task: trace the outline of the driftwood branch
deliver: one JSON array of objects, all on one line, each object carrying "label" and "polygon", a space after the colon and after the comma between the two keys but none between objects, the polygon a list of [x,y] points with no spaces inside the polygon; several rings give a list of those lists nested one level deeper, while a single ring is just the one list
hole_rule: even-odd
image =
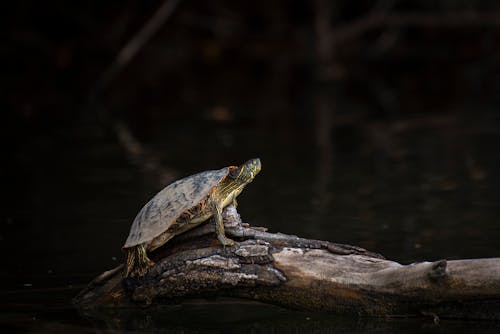
[{"label": "driftwood branch", "polygon": [[123,279],[121,266],[100,275],[73,300],[80,308],[113,307],[141,307],[168,302],[176,302],[193,298],[220,296],[244,298],[301,310],[326,311],[335,313],[377,316],[431,316],[436,320],[441,317],[446,318],[500,319],[500,258],[467,260],[425,262],[403,265],[358,247],[296,237],[291,235],[267,233],[265,229],[239,224],[226,227],[226,234],[240,241],[238,245],[224,248],[215,241],[210,223],[176,239],[158,253],[152,255],[157,263],[146,276],[140,279]]}]

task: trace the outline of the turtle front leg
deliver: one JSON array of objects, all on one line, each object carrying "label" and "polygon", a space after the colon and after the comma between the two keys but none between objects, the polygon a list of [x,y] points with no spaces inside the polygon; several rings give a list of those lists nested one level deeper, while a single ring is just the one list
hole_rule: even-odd
[{"label": "turtle front leg", "polygon": [[215,229],[217,236],[218,240],[225,246],[231,246],[236,244],[237,243],[233,240],[225,236],[223,219],[222,216],[222,208],[219,204],[214,204],[213,207],[213,214],[215,225]]}]

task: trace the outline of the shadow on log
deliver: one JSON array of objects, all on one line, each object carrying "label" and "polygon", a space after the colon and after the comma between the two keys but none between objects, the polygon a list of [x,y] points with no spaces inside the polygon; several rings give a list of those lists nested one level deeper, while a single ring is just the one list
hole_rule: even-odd
[{"label": "shadow on log", "polygon": [[[139,279],[122,278],[122,265],[100,275],[74,298],[74,304],[83,309],[106,307],[111,308],[146,307],[152,305],[187,300],[193,298],[220,296],[250,299],[294,309],[371,316],[430,316],[437,322],[439,318],[500,319],[500,258],[485,259],[426,262],[403,265],[358,247],[316,240],[311,240],[278,233],[269,233],[263,228],[252,227],[239,222],[226,225],[226,234],[239,241],[237,245],[223,248],[215,239],[212,224],[206,224],[178,237],[152,256],[156,263],[147,275]],[[224,215],[238,215],[234,210],[227,210]]]}]

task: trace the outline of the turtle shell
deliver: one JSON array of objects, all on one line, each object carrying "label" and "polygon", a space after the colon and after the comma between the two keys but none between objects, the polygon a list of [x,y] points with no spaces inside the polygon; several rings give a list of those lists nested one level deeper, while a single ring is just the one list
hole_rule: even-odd
[{"label": "turtle shell", "polygon": [[169,228],[182,213],[200,203],[209,194],[213,187],[217,186],[229,173],[229,166],[218,170],[205,171],[179,180],[167,186],[153,197],[149,202],[144,205],[135,218],[130,230],[129,235],[123,247],[128,248],[141,244],[149,242],[169,229]]}]

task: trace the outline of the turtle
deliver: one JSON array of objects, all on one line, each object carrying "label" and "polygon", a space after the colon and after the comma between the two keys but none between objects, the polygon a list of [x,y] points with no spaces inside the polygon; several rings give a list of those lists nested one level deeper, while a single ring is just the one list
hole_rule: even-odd
[{"label": "turtle", "polygon": [[126,254],[126,260],[124,273],[125,277],[140,277],[146,274],[154,262],[148,258],[148,254],[163,245],[175,236],[185,232],[197,226],[213,217],[218,240],[225,246],[232,246],[236,242],[225,236],[222,215],[222,209],[231,204],[237,206],[236,198],[247,184],[251,182],[261,169],[260,159],[256,158],[248,161],[239,166],[231,166],[220,169],[201,172],[176,181],[167,186],[142,207],[132,223],[128,237],[122,249]]}]

